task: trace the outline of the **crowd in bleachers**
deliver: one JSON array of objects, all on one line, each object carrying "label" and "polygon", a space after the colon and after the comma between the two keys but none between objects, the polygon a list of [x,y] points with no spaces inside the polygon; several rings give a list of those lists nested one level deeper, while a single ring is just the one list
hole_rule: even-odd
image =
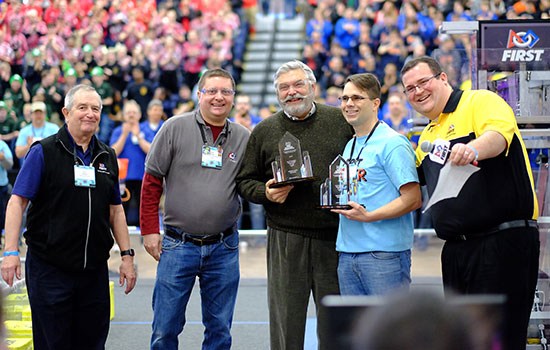
[{"label": "crowd in bleachers", "polygon": [[[0,94],[14,120],[23,121],[23,104],[42,99],[47,105],[49,118],[60,124],[64,92],[73,85],[84,82],[100,87],[104,85],[104,115],[115,121],[120,121],[124,101],[134,99],[140,106],[144,116],[148,103],[154,98],[163,100],[166,115],[190,108],[190,92],[197,81],[201,71],[208,67],[221,66],[239,77],[241,68],[241,60],[248,30],[240,16],[241,6],[224,0],[212,1],[199,0],[165,1],[146,0],[112,1],[73,0],[31,1],[9,0],[0,3]],[[105,142],[109,141],[108,132],[100,135]]]},{"label": "crowd in bleachers", "polygon": [[448,74],[451,85],[458,87],[469,80],[468,62],[471,51],[471,43],[467,35],[440,35],[438,29],[443,21],[458,21],[512,19],[550,19],[550,0],[483,0],[479,1],[467,0],[398,0],[394,1],[366,0],[347,1],[327,0],[319,1],[306,25],[307,42],[304,47],[302,61],[312,68],[321,86],[319,93],[322,97],[327,97],[327,92],[334,87],[340,87],[345,77],[350,74],[368,72],[377,75],[382,84],[382,106],[386,102],[391,92],[400,92],[400,77],[397,73],[408,59],[424,55],[432,55],[439,61]]}]

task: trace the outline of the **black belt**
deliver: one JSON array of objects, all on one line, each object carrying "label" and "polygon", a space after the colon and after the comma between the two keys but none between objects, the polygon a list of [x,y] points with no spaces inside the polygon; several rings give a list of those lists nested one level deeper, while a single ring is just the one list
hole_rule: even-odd
[{"label": "black belt", "polygon": [[221,241],[222,237],[227,237],[233,234],[235,231],[234,227],[232,226],[224,231],[216,234],[199,236],[195,235],[191,235],[187,233],[182,234],[173,228],[169,226],[165,226],[165,235],[166,235],[174,239],[186,242],[190,242],[198,246],[210,245],[217,243]]},{"label": "black belt", "polygon": [[457,236],[458,240],[464,241],[483,237],[488,236],[501,231],[509,229],[518,228],[529,227],[534,228],[538,228],[538,224],[536,220],[513,220],[515,221],[504,222],[499,225],[482,232],[465,235],[461,235]]}]

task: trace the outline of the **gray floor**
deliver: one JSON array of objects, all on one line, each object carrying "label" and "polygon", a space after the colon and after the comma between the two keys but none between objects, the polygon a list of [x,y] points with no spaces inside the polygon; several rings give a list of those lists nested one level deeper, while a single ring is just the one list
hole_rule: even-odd
[{"label": "gray floor", "polygon": [[[114,296],[115,300],[115,316],[111,323],[111,327],[106,348],[110,350],[121,350],[148,349],[151,332],[152,311],[151,306],[151,298],[154,283],[154,279],[140,279],[135,289],[128,295],[124,295],[123,290],[115,284]],[[266,283],[266,279],[242,279],[238,294],[232,330],[233,340],[232,350],[256,350],[269,349],[268,318]],[[203,327],[201,323],[200,298],[198,285],[195,285],[188,306],[186,315],[187,323],[179,339],[181,349],[201,349]],[[305,350],[311,350],[317,349],[315,330],[315,313],[310,300],[310,308],[308,312],[308,323],[306,330]],[[440,279],[436,277],[413,277],[412,289],[442,290]]]}]

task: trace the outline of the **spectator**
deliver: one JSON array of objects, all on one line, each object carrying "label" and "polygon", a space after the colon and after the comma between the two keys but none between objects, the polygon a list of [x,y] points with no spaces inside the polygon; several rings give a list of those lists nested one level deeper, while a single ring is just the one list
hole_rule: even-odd
[{"label": "spectator", "polygon": [[9,114],[9,110],[4,101],[0,101],[0,140],[5,141],[8,145],[12,146],[12,141],[16,139],[19,134],[19,130],[17,127],[17,122]]},{"label": "spectator", "polygon": [[43,100],[46,106],[47,110],[47,114],[51,120],[60,121],[59,107],[62,102],[63,98],[63,92],[60,88],[56,82],[55,72],[52,68],[42,71],[40,84],[35,86],[32,92],[32,100],[34,101],[36,96],[40,96],[39,98]]},{"label": "spectator", "polygon": [[133,81],[128,84],[126,89],[123,95],[125,101],[132,100],[136,101],[141,108],[142,116],[146,116],[147,107],[150,101],[152,100],[154,92],[154,88],[152,84],[149,80],[145,79],[144,72],[143,68],[139,66],[132,67],[132,75]]},{"label": "spectator", "polygon": [[34,142],[42,140],[44,138],[56,133],[59,128],[56,124],[46,121],[47,113],[47,109],[45,103],[40,101],[32,102],[31,111],[31,124],[21,129],[17,138],[15,146],[15,154],[20,160],[20,164],[23,165],[23,159]]},{"label": "spectator", "polygon": [[381,35],[380,40],[380,44],[377,51],[380,58],[380,66],[385,67],[389,64],[393,64],[399,69],[403,64],[408,54],[407,49],[399,31],[396,27],[392,27],[387,34],[385,31]]},{"label": "spectator", "polygon": [[25,103],[23,106],[23,112],[21,117],[18,121],[18,124],[17,129],[20,130],[26,126],[32,123],[31,115],[32,113],[32,104],[30,103]]},{"label": "spectator", "polygon": [[[250,96],[243,94],[241,94],[236,97],[235,112],[233,116],[230,120],[245,127],[249,130],[252,131],[257,124],[263,120],[259,117],[251,114],[250,110],[252,106],[250,102]],[[265,218],[263,206],[259,204],[248,201],[244,204],[248,207],[248,216],[250,220],[250,229],[265,229]],[[241,229],[243,217],[245,213],[243,212],[237,223],[239,229]]]},{"label": "spectator", "polygon": [[[388,107],[381,110],[382,114],[382,120],[391,128],[400,134],[410,139],[409,133],[413,127],[413,119],[408,117],[410,116],[409,110],[405,104],[404,98],[401,92],[393,92],[388,96],[387,103],[383,106]],[[416,149],[417,143],[411,140],[410,140],[414,149]]]},{"label": "spectator", "polygon": [[384,106],[388,97],[390,93],[393,88],[400,90],[399,85],[400,87],[400,83],[398,80],[398,70],[395,64],[391,63],[384,66],[384,75],[382,80],[381,93],[381,105]]},{"label": "spectator", "polygon": [[47,24],[47,33],[39,39],[39,44],[43,53],[45,57],[45,64],[51,67],[59,66],[63,57],[64,53],[66,49],[66,45],[65,41],[58,32],[58,27],[53,23]]},{"label": "spectator", "polygon": [[92,85],[102,99],[102,103],[103,107],[101,113],[101,120],[99,126],[98,138],[103,142],[107,144],[115,125],[115,121],[111,119],[113,100],[113,91],[111,86],[107,80],[104,71],[101,67],[97,66],[92,69],[91,73]]},{"label": "spectator", "polygon": [[13,109],[19,119],[22,115],[22,109],[25,102],[30,102],[30,96],[29,92],[27,88],[27,84],[19,74],[14,74],[10,79],[10,87],[4,93],[4,99],[11,99],[13,102]]},{"label": "spectator", "polygon": [[360,25],[359,21],[353,18],[354,9],[350,7],[345,9],[344,17],[339,19],[336,23],[334,31],[335,31],[335,40],[339,43],[341,47],[347,50],[353,51],[357,48],[359,41],[360,29]]},{"label": "spectator", "polygon": [[9,30],[5,38],[9,42],[14,53],[14,58],[11,64],[12,72],[15,74],[23,75],[24,65],[23,67],[25,55],[29,48],[25,36],[21,32],[22,28],[21,26],[22,22],[14,18],[9,21]]},{"label": "spectator", "polygon": [[185,84],[191,88],[195,85],[198,80],[201,69],[207,58],[207,49],[204,43],[199,38],[199,36],[196,30],[190,30],[187,35],[187,41],[183,45],[183,68]]},{"label": "spectator", "polygon": [[[129,200],[123,202],[123,207],[125,212],[128,225],[139,226],[139,213],[142,179],[144,174],[145,158],[148,152],[154,137],[155,133],[151,132],[151,128],[146,126],[147,120],[140,125],[141,113],[141,109],[135,101],[131,100],[124,105],[123,112],[123,122],[121,126],[115,128],[111,136],[110,143],[118,158],[128,159],[127,177],[123,179],[125,187],[129,192]],[[162,107],[157,100],[152,100],[149,105],[150,107],[148,110],[155,120],[157,119],[157,109],[160,109],[160,116],[162,116]],[[156,123],[158,131],[159,121]]]},{"label": "spectator", "polygon": [[314,17],[307,22],[306,29],[306,35],[311,39],[313,31],[320,34],[320,41],[323,45],[326,50],[328,50],[330,46],[329,46],[333,32],[333,27],[330,21],[324,18],[322,8],[318,7],[314,12]]},{"label": "spectator", "polygon": [[448,14],[445,19],[447,21],[470,21],[473,19],[472,18],[469,13],[465,8],[464,4],[462,0],[454,0],[453,5],[453,11]]},{"label": "spectator", "polygon": [[179,66],[182,60],[182,52],[181,45],[176,41],[174,37],[170,36],[162,37],[163,43],[160,54],[159,65],[161,72],[159,81],[159,85],[167,90],[170,94],[177,93],[179,84],[179,74],[180,76]]}]

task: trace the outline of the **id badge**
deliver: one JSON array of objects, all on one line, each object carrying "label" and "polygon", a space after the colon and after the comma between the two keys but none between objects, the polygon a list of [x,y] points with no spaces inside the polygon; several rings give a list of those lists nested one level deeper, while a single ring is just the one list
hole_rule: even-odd
[{"label": "id badge", "polygon": [[202,145],[202,152],[201,165],[204,167],[218,169],[222,169],[222,155],[223,151],[220,146],[212,146]]},{"label": "id badge", "polygon": [[82,187],[95,188],[96,184],[95,177],[95,167],[86,166],[74,165],[75,186]]}]

